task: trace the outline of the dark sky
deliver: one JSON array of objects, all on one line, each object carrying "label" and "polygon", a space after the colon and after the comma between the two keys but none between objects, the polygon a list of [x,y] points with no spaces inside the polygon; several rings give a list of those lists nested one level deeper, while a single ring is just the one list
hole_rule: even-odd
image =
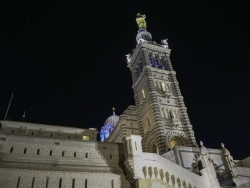
[{"label": "dark sky", "polygon": [[113,105],[116,109],[118,116],[130,105],[134,105],[131,74],[127,67],[125,55],[131,52],[136,44],[135,38],[138,30],[135,20],[137,12],[146,14],[148,30],[158,44],[160,40],[168,38],[169,45],[172,50],[171,58],[180,86],[197,141],[202,140],[207,147],[219,148],[222,141],[236,159],[241,159],[250,155],[250,124],[249,120],[250,94],[250,78],[249,74],[250,66],[250,18],[248,14],[249,10],[246,1],[196,1],[191,3],[186,1],[138,1],[70,1],[62,0],[60,1],[25,1],[7,4],[2,7],[1,13],[0,40],[0,78],[1,82],[0,95],[0,119],[3,119],[12,91],[14,95],[7,120],[21,121],[23,112],[26,111],[26,121],[30,122],[71,126],[85,128],[94,127],[99,129],[103,124],[106,118],[111,115]]}]

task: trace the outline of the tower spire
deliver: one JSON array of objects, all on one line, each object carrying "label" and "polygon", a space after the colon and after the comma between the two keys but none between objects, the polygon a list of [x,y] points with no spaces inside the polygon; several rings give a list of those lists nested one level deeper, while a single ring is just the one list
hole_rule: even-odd
[{"label": "tower spire", "polygon": [[113,106],[112,111],[113,109],[113,115],[115,115],[115,108]]}]

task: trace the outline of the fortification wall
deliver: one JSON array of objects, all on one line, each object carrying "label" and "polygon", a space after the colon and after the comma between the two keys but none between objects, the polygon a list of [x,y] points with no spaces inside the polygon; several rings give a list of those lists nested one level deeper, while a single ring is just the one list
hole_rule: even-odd
[{"label": "fortification wall", "polygon": [[37,170],[22,169],[6,168],[0,168],[0,188],[60,188],[121,188],[119,187],[126,188],[130,188],[130,186],[123,175],[112,173],[85,172],[56,171],[52,171],[44,170],[45,171]]},{"label": "fortification wall", "polygon": [[113,188],[119,187],[126,188],[131,188],[130,184],[126,179],[123,170],[123,165],[124,155],[123,144],[109,143],[105,143],[93,141],[82,141],[36,137],[5,134],[0,134],[0,188],[28,188],[37,188],[41,187],[46,188],[94,188],[98,187]]}]

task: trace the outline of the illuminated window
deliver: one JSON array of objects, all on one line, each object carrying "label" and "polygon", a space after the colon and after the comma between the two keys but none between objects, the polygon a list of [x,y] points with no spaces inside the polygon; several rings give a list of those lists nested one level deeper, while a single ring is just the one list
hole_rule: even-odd
[{"label": "illuminated window", "polygon": [[145,94],[144,90],[142,90],[142,94],[144,99],[145,99]]},{"label": "illuminated window", "polygon": [[158,68],[160,65],[157,57],[154,57],[155,66]]},{"label": "illuminated window", "polygon": [[148,56],[149,63],[151,67],[153,66],[153,62],[151,56]]},{"label": "illuminated window", "polygon": [[166,69],[166,66],[163,58],[159,58],[160,67],[158,68],[165,69]]},{"label": "illuminated window", "polygon": [[166,91],[166,86],[164,82],[161,83],[163,91]]},{"label": "illuminated window", "polygon": [[83,140],[89,140],[89,136],[83,136]]},{"label": "illuminated window", "polygon": [[172,150],[178,143],[176,142],[178,141],[173,140],[170,142],[170,146]]}]

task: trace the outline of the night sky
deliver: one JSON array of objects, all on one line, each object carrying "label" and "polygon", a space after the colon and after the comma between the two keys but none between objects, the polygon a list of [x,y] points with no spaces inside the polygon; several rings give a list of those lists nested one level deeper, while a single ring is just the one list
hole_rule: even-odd
[{"label": "night sky", "polygon": [[191,3],[186,1],[136,1],[69,1],[26,1],[11,3],[2,6],[0,32],[0,119],[3,119],[12,93],[14,95],[7,119],[22,121],[23,110],[26,114],[25,121],[29,122],[60,125],[84,128],[92,127],[100,129],[106,118],[112,115],[112,107],[116,107],[116,114],[120,115],[130,105],[134,105],[131,74],[127,66],[125,54],[131,53],[137,43],[135,39],[138,29],[135,19],[138,12],[146,14],[147,28],[157,43],[167,38],[171,49],[171,60],[178,79],[191,122],[198,143],[201,139],[205,146],[211,148],[219,148],[222,141],[235,159],[242,159],[250,155],[250,123],[249,119],[250,107],[250,52],[250,24],[249,9],[246,5],[248,1],[195,1]]}]

